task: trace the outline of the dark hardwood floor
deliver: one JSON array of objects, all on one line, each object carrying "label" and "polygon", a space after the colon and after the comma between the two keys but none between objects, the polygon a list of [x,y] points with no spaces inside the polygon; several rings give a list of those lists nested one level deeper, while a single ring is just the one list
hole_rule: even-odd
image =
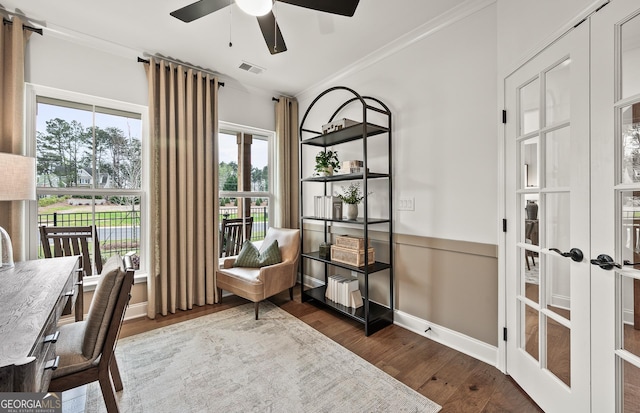
[{"label": "dark hardwood floor", "polygon": [[[392,325],[368,337],[364,336],[363,327],[359,323],[310,303],[301,303],[299,288],[295,288],[294,301],[289,300],[288,291],[272,297],[270,301],[415,390],[442,406],[442,413],[455,412],[473,413],[480,412],[516,412],[521,413],[542,411],[511,379],[492,366],[397,326]],[[199,307],[187,312],[181,311],[175,314],[150,320],[145,318],[124,323],[121,333],[121,338],[243,304],[249,302],[235,296],[225,297],[222,304]]]}]

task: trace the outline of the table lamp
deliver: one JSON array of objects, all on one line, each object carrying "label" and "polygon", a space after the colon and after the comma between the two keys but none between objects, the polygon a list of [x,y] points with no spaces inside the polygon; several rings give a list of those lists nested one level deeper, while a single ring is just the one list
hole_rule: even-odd
[{"label": "table lamp", "polygon": [[[6,153],[0,153],[0,201],[36,200],[35,188],[36,184],[35,175],[35,158],[28,157]],[[9,235],[5,229],[0,226],[0,270],[14,267],[12,243]]]}]

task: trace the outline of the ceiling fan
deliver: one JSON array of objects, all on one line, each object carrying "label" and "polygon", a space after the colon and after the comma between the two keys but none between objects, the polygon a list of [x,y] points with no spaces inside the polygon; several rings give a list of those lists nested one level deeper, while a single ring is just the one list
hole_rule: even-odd
[{"label": "ceiling fan", "polygon": [[[323,12],[351,17],[355,12],[360,0],[234,0],[239,7],[247,13],[256,17],[261,31],[271,54],[281,53],[287,50],[282,34],[279,28],[272,10],[273,3],[276,1]],[[200,0],[196,2],[169,13],[174,17],[185,22],[190,22],[230,5],[230,0]]]}]

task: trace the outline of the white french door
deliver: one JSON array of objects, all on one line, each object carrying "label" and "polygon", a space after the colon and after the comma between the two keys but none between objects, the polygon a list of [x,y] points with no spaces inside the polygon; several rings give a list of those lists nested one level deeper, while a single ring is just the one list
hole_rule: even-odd
[{"label": "white french door", "polygon": [[592,214],[591,219],[592,233],[591,256],[593,260],[591,298],[592,306],[592,412],[640,412],[640,265],[633,265],[640,262],[640,3],[636,0],[614,0],[593,17],[592,44],[591,122],[592,126]]},{"label": "white french door", "polygon": [[508,332],[506,370],[546,412],[640,412],[640,3],[636,0],[613,0],[607,5],[528,62],[505,80],[505,102],[509,117],[505,130],[505,186],[507,219],[512,228],[506,235],[506,304]]},{"label": "white french door", "polygon": [[506,237],[507,353],[507,371],[530,396],[547,412],[586,412],[590,410],[590,267],[588,257],[582,257],[590,252],[589,139],[589,24],[587,20],[540,53],[505,80],[505,99],[507,118],[505,138],[506,207],[509,230]]}]

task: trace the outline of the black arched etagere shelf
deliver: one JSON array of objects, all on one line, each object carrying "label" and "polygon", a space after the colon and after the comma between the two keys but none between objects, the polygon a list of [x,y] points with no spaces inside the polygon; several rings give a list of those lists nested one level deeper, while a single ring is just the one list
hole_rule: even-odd
[{"label": "black arched etagere shelf", "polygon": [[[393,237],[392,119],[391,111],[380,99],[361,95],[349,87],[337,86],[323,91],[312,101],[301,120],[300,130],[299,154],[301,253],[300,263],[301,285],[301,296],[303,301],[314,301],[362,323],[367,336],[393,323],[394,296]],[[312,222],[323,226],[324,242],[329,243],[334,235],[333,229],[342,226],[358,234],[364,239],[364,251],[370,247],[370,227],[375,226],[378,241],[387,251],[376,250],[377,257],[383,256],[384,260],[369,262],[368,255],[364,253],[364,265],[359,268],[319,256],[318,246],[307,240],[305,225]],[[360,182],[363,195],[363,216],[354,220],[347,220],[341,217],[328,218],[305,214],[305,204],[313,201],[305,198],[305,185],[322,185],[324,196],[332,195],[331,185],[336,182]],[[363,165],[361,172],[323,176],[304,176],[305,166],[315,162],[312,157],[305,157],[305,147],[316,147],[325,151],[350,142],[360,142]],[[359,308],[348,307],[327,299],[325,294],[330,274],[345,273],[358,275],[363,303]],[[322,125],[307,126],[311,113],[326,123],[332,122],[347,109],[357,113],[359,108],[363,109],[356,124],[331,132],[322,134]],[[386,181],[388,205],[384,216],[370,216],[369,184],[374,180]],[[378,291],[377,297],[384,296],[384,300],[370,299],[372,277],[383,276],[388,275],[388,286],[384,292]],[[374,150],[378,157],[385,156],[387,160],[386,171],[369,170],[369,152]],[[329,95],[336,96],[347,96],[332,113],[320,104]],[[312,270],[323,266],[323,270],[313,274],[305,274],[306,269]],[[376,123],[369,122],[370,117],[375,117]],[[372,137],[376,137],[374,143],[369,142]],[[321,264],[309,265],[309,261]],[[322,117],[325,110],[328,116]]]}]

